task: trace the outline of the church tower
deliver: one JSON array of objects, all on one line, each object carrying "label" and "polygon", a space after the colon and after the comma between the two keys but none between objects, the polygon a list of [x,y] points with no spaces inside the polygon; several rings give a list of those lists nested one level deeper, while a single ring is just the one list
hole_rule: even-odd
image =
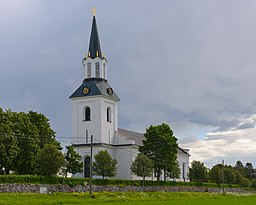
[{"label": "church tower", "polygon": [[90,144],[91,135],[93,135],[93,143],[108,144],[114,144],[114,134],[118,129],[118,102],[120,99],[108,83],[107,76],[108,63],[106,57],[101,50],[99,34],[96,22],[95,10],[93,10],[93,16],[89,46],[87,54],[85,53],[82,61],[84,77],[82,83],[74,93],[70,97],[72,104],[72,143],[77,147],[82,147]]}]

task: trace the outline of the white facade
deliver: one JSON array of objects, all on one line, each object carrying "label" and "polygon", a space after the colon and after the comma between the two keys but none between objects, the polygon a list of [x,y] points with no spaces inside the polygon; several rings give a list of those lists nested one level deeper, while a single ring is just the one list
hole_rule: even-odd
[{"label": "white facade", "polygon": [[[90,146],[91,136],[93,136],[93,156],[101,150],[107,150],[113,158],[117,160],[117,174],[116,178],[131,179],[137,179],[139,178],[131,174],[130,168],[138,153],[138,149],[142,142],[144,136],[143,134],[121,129],[118,128],[118,101],[120,100],[117,95],[110,86],[107,81],[107,60],[101,53],[100,45],[98,36],[95,16],[94,15],[88,56],[85,55],[83,61],[84,79],[81,85],[70,97],[72,104],[72,142],[75,149],[82,157],[82,160],[85,162],[84,173],[76,174],[75,177],[88,177],[88,158],[90,155]],[[179,180],[186,180],[188,179],[187,175],[189,163],[189,155],[187,151],[179,148],[177,161],[178,160],[181,170],[181,176]],[[155,179],[153,175],[151,179]]]},{"label": "white facade", "polygon": [[[79,98],[72,99],[72,133],[73,137],[72,144],[86,144],[90,142],[90,136],[93,135],[95,143],[100,143],[113,144],[114,140],[114,132],[117,131],[118,126],[117,111],[117,102],[100,96],[91,96],[93,97]],[[86,113],[86,108],[90,108],[90,120],[86,121],[85,118]],[[110,121],[107,120],[107,111],[110,111]]]}]

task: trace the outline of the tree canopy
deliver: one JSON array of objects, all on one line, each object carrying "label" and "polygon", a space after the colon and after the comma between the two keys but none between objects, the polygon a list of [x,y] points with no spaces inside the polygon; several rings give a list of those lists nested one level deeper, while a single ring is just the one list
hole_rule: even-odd
[{"label": "tree canopy", "polygon": [[143,178],[143,182],[144,184],[145,177],[150,176],[152,175],[153,169],[153,164],[152,160],[151,160],[145,155],[140,154],[139,153],[132,164],[131,169],[132,173],[133,173],[137,176],[139,176]]},{"label": "tree canopy", "polygon": [[198,182],[207,182],[208,178],[208,172],[207,167],[204,165],[205,164],[199,161],[194,161],[191,163],[191,167],[189,169],[189,177],[191,181]]},{"label": "tree canopy", "polygon": [[43,149],[40,150],[37,156],[36,161],[36,173],[40,175],[49,176],[51,176],[57,174],[60,169],[64,164],[64,157],[61,151],[59,151],[57,146],[53,144],[46,144]]},{"label": "tree canopy", "polygon": [[93,173],[99,176],[102,176],[103,180],[106,177],[114,177],[117,173],[117,169],[116,164],[117,166],[117,160],[112,158],[108,152],[107,150],[102,150],[95,154],[94,156],[95,162],[93,162]]},{"label": "tree canopy", "polygon": [[81,162],[82,157],[76,152],[75,151],[73,146],[66,146],[67,151],[65,155],[65,165],[66,173],[70,173],[74,174],[77,173],[81,173],[83,170],[83,162]]},{"label": "tree canopy", "polygon": [[139,146],[139,152],[147,156],[152,160],[154,165],[154,169],[157,175],[157,180],[160,180],[160,176],[162,172],[162,171],[166,171],[171,169],[176,162],[177,156],[177,151],[178,147],[177,140],[173,133],[173,132],[168,124],[162,123],[164,124],[153,126],[151,125],[150,127],[146,129],[145,138],[143,141],[143,146]]},{"label": "tree canopy", "polygon": [[52,144],[57,145],[60,150],[60,144],[55,138],[55,132],[51,129],[49,121],[43,114],[31,111],[27,113],[23,112],[14,112],[10,110],[3,111],[0,107],[0,168],[5,168],[6,175],[11,170],[19,174],[35,174],[36,170],[36,157],[39,151],[43,148],[45,144]]}]

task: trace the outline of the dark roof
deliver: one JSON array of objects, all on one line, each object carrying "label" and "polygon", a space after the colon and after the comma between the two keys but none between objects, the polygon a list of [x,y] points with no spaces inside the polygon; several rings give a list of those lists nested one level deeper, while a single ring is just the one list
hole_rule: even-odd
[{"label": "dark roof", "polygon": [[[120,99],[110,86],[105,79],[99,78],[90,78],[88,79],[84,79],[82,85],[68,98],[73,98],[91,96],[103,96],[109,98],[110,98],[116,101],[120,101]],[[86,86],[89,90],[90,91],[86,94],[83,93],[83,90]],[[113,92],[113,94],[111,95],[109,95],[107,89],[108,89],[111,88]]]},{"label": "dark roof", "polygon": [[[119,128],[118,129],[118,133],[126,138],[131,140],[135,140],[135,144],[139,146],[142,146],[143,145],[144,135],[144,134],[132,131]],[[178,153],[181,154],[185,154],[190,155],[187,150],[183,149],[179,147],[178,148]]]},{"label": "dark roof", "polygon": [[95,16],[93,16],[93,20],[92,25],[91,33],[89,45],[89,49],[88,53],[89,57],[93,59],[97,57],[98,57],[102,58],[102,54],[100,44],[99,36],[97,27],[96,20]]}]

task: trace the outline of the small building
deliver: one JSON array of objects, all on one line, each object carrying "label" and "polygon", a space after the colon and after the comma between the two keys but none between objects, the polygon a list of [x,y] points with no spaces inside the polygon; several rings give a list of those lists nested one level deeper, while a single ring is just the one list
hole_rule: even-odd
[{"label": "small building", "polygon": [[[85,53],[82,61],[84,73],[84,79],[82,83],[70,97],[72,104],[72,143],[76,151],[82,156],[84,163],[84,169],[83,173],[74,175],[77,177],[89,177],[90,173],[89,167],[90,159],[90,150],[91,138],[93,135],[93,156],[101,150],[107,150],[113,158],[115,158],[118,162],[118,173],[116,178],[131,179],[136,179],[138,178],[131,173],[130,168],[138,153],[138,149],[142,144],[142,140],[145,138],[143,134],[123,129],[118,128],[118,103],[120,99],[115,91],[110,85],[107,78],[108,72],[108,62],[106,57],[101,50],[100,41],[97,27],[95,14],[94,12],[93,18],[88,53]],[[189,151],[178,147],[178,160],[181,170],[181,176],[179,180],[185,181],[189,178],[187,177],[189,162]]]}]

